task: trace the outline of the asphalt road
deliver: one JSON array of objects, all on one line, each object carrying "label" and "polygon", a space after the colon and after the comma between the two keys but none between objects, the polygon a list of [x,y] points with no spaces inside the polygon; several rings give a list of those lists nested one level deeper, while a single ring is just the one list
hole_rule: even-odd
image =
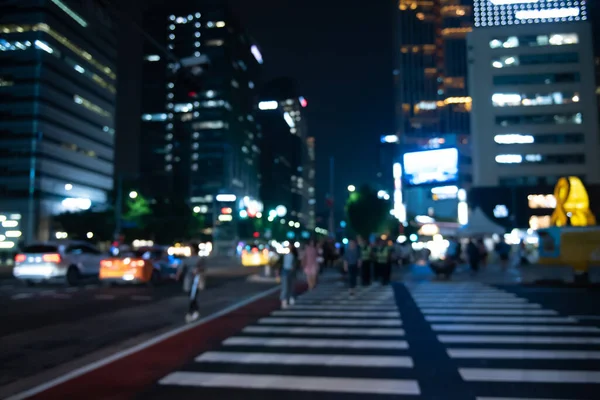
[{"label": "asphalt road", "polygon": [[[82,286],[70,288],[63,285],[40,285],[33,287],[24,286],[13,280],[5,279],[0,281],[0,379],[0,398],[5,398],[4,391],[8,385],[19,385],[24,379],[51,372],[55,368],[68,364],[139,337],[148,337],[158,332],[182,325],[188,302],[187,296],[183,292],[180,284],[170,281],[155,287],[139,286],[126,286],[104,287],[92,282]],[[207,315],[226,307],[235,302],[268,288],[273,284],[245,282],[249,270],[231,270],[213,274],[207,280],[207,289],[199,294],[202,315]]]}]

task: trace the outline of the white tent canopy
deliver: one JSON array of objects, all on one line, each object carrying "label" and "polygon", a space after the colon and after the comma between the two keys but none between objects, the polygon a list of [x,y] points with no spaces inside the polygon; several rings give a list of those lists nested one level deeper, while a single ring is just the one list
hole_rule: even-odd
[{"label": "white tent canopy", "polygon": [[477,236],[497,234],[501,235],[505,233],[506,229],[490,220],[479,207],[474,210],[469,209],[469,216],[468,225],[461,227],[458,231],[459,236]]}]

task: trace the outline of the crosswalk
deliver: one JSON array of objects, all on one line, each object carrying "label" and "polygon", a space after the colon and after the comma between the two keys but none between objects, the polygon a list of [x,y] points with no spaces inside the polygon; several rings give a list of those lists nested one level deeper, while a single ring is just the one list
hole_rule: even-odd
[{"label": "crosswalk", "polygon": [[467,283],[432,283],[412,285],[408,288],[415,303],[457,369],[461,377],[478,400],[557,399],[591,399],[600,397],[600,328],[585,324],[575,317],[559,315],[555,310],[549,310],[516,295],[485,284],[471,282]]},{"label": "crosswalk", "polygon": [[194,356],[193,362],[161,379],[148,398],[210,398],[279,399],[366,399],[525,400],[588,400],[600,398],[600,329],[592,323],[567,315],[496,287],[477,282],[455,283],[425,283],[363,288],[353,297],[340,285],[330,283],[300,297],[294,307],[272,311],[209,351]]},{"label": "crosswalk", "polygon": [[362,289],[352,296],[341,286],[330,283],[300,297],[294,307],[275,311],[222,342],[219,348],[199,355],[184,370],[173,372],[159,381],[159,389],[166,396],[176,395],[180,398],[212,398],[210,389],[217,388],[222,398],[295,398],[328,399],[346,399],[353,395],[362,398],[419,398],[421,387],[414,370],[414,361],[409,352],[410,346],[404,335],[403,322],[396,306],[392,289],[379,287]]}]

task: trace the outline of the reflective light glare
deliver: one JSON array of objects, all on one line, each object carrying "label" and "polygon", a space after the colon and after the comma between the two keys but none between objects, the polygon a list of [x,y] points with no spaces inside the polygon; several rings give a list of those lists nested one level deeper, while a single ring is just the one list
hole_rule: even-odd
[{"label": "reflective light glare", "polygon": [[251,52],[259,64],[263,64],[263,62],[264,62],[261,54],[257,46],[256,45],[252,45],[251,48]]},{"label": "reflective light glare", "polygon": [[495,160],[496,162],[502,164],[515,164],[522,163],[523,159],[524,158],[520,155],[516,154],[503,154],[495,156]]},{"label": "reflective light glare", "polygon": [[74,68],[74,69],[80,73],[84,73],[85,71],[85,69],[79,65],[75,65]]},{"label": "reflective light glare", "polygon": [[399,137],[396,135],[386,135],[381,137],[381,143],[398,143],[399,141]]},{"label": "reflective light glare", "polygon": [[528,154],[525,156],[525,160],[528,162],[540,162],[542,159],[542,155],[540,154]]},{"label": "reflective light glare", "polygon": [[216,23],[216,27],[221,28],[225,27],[226,25],[227,24],[223,21],[217,21]]},{"label": "reflective light glare", "polygon": [[294,128],[295,127],[295,123],[293,119],[289,113],[287,112],[285,112],[283,116],[284,118],[284,119],[290,128]]},{"label": "reflective light glare", "polygon": [[92,204],[91,200],[83,198],[67,198],[62,201],[63,208],[64,207],[69,210],[86,210],[90,209]]},{"label": "reflective light glare", "polygon": [[457,207],[458,221],[460,225],[468,225],[469,217],[468,209],[468,205],[466,202],[460,201],[462,202],[459,202]]},{"label": "reflective light glare", "polygon": [[262,110],[273,110],[278,108],[278,102],[276,101],[263,101],[259,102],[259,109]]},{"label": "reflective light glare", "polygon": [[499,144],[530,144],[535,142],[534,136],[530,135],[516,134],[502,134],[494,136],[494,141]]},{"label": "reflective light glare", "polygon": [[400,163],[396,163],[394,164],[393,165],[393,177],[394,179],[398,179],[401,178],[402,174],[402,169]]},{"label": "reflective light glare", "polygon": [[149,55],[145,57],[146,60],[152,62],[160,61],[160,56],[158,55]]},{"label": "reflective light glare", "polygon": [[237,198],[236,195],[232,194],[220,194],[216,196],[216,201],[221,202],[235,202]]},{"label": "reflective light glare", "polygon": [[87,234],[86,235],[88,239],[92,239],[94,236],[93,232],[87,232]]},{"label": "reflective light glare", "polygon": [[5,236],[11,238],[17,238],[22,236],[22,232],[17,230],[13,231],[7,231],[5,232]]},{"label": "reflective light glare", "polygon": [[300,103],[303,108],[306,108],[308,104],[307,100],[302,96],[300,96],[299,99]]},{"label": "reflective light glare", "polygon": [[467,200],[467,193],[465,189],[459,189],[457,193],[458,200],[462,202],[466,202]]},{"label": "reflective light glare", "polygon": [[456,186],[443,186],[439,187],[435,187],[431,189],[431,193],[434,194],[457,194],[459,190],[460,189]]},{"label": "reflective light glare", "polygon": [[73,185],[69,183],[67,185],[66,183],[64,187],[65,189],[65,190],[69,191],[73,189]]},{"label": "reflective light glare", "polygon": [[347,189],[349,192],[353,192],[356,191],[356,187],[353,185],[349,185],[347,188]]},{"label": "reflective light glare", "polygon": [[18,226],[18,221],[8,220],[2,222],[2,226],[6,228],[14,228]]},{"label": "reflective light glare", "polygon": [[55,51],[45,43],[39,40],[36,40],[35,42],[35,46],[45,51],[50,54],[51,54]]},{"label": "reflective light glare", "polygon": [[551,19],[560,18],[577,17],[580,13],[580,9],[576,7],[571,7],[569,8],[552,9],[534,10],[520,10],[515,13],[515,17],[518,19]]},{"label": "reflective light glare", "polygon": [[52,0],[52,2],[56,5],[63,11],[79,24],[85,28],[88,24],[85,20],[72,10],[60,0]]},{"label": "reflective light glare", "polygon": [[512,93],[495,93],[492,97],[492,102],[495,104],[502,105],[500,106],[507,104],[520,104],[522,98],[520,94]]},{"label": "reflective light glare", "polygon": [[232,221],[233,219],[232,215],[219,215],[218,220],[224,222]]}]

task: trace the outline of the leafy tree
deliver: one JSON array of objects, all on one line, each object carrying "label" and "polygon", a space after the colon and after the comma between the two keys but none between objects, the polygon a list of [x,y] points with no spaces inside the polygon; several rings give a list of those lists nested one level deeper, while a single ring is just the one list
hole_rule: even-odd
[{"label": "leafy tree", "polygon": [[125,211],[123,214],[123,220],[134,223],[136,227],[143,230],[149,222],[148,217],[152,212],[149,201],[139,194],[136,198],[132,199],[127,199],[125,207]]},{"label": "leafy tree", "polygon": [[351,193],[348,199],[345,207],[347,216],[348,223],[351,229],[358,234],[364,237],[368,237],[372,233],[380,233],[386,229],[386,221],[388,221],[390,206],[389,202],[378,197],[376,191],[367,184],[355,192]]}]

